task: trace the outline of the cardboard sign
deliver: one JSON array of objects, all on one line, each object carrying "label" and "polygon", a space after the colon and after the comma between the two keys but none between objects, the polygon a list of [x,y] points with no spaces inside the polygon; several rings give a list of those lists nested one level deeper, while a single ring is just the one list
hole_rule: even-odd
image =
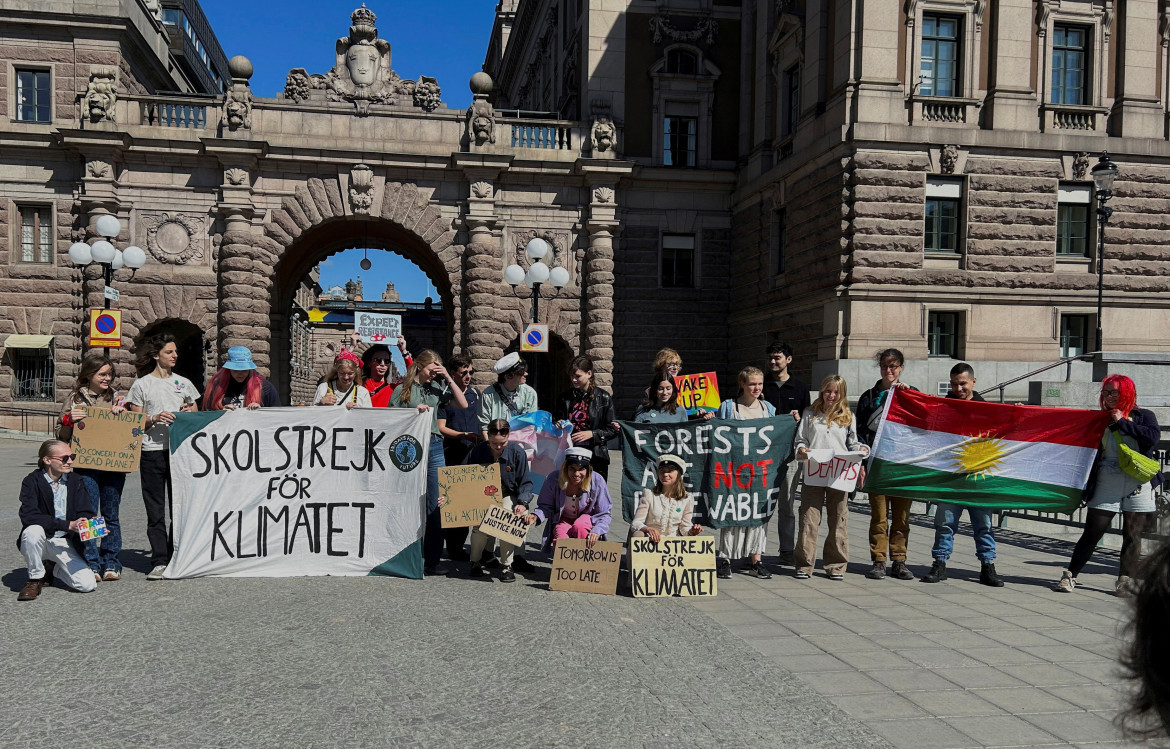
[{"label": "cardboard sign", "polygon": [[618,581],[622,543],[599,541],[589,550],[584,539],[561,538],[556,543],[549,586],[549,590],[615,595]]},{"label": "cardboard sign", "polygon": [[401,316],[388,314],[359,312],[355,316],[355,331],[362,341],[368,343],[383,343],[393,348],[398,338],[401,334]]},{"label": "cardboard sign", "polygon": [[809,450],[804,473],[804,484],[811,486],[822,486],[848,492],[855,488],[860,473],[861,461],[866,457],[866,453],[859,451],[836,453],[830,449]]},{"label": "cardboard sign", "polygon": [[522,514],[516,514],[512,511],[499,505],[489,507],[479,527],[481,532],[505,542],[519,547],[523,545],[529,528]]},{"label": "cardboard sign", "polygon": [[631,587],[635,597],[687,596],[715,596],[717,592],[715,538],[711,536],[675,537],[664,537],[656,544],[646,537],[630,538]]},{"label": "cardboard sign", "polygon": [[681,375],[674,378],[677,391],[677,403],[686,409],[688,414],[695,415],[700,413],[718,411],[721,402],[718,388],[717,375],[713,371],[699,374]]},{"label": "cardboard sign", "polygon": [[502,494],[499,464],[494,462],[489,465],[467,465],[438,468],[438,481],[439,495],[448,499],[448,503],[440,507],[442,528],[479,526],[489,507],[502,504]]},{"label": "cardboard sign", "polygon": [[521,352],[542,352],[547,353],[549,350],[549,325],[533,323],[526,326],[521,342],[520,348]]},{"label": "cardboard sign", "polygon": [[92,519],[79,519],[77,530],[80,536],[80,541],[85,542],[106,536],[109,532],[106,526],[105,519],[99,516]]},{"label": "cardboard sign", "polygon": [[121,348],[121,310],[105,309],[90,309],[89,346],[94,347]]},{"label": "cardboard sign", "polygon": [[97,407],[85,407],[87,414],[86,418],[74,424],[71,442],[73,451],[78,454],[73,467],[119,472],[133,472],[137,469],[141,453],[145,414],[126,411],[115,415],[111,410]]}]

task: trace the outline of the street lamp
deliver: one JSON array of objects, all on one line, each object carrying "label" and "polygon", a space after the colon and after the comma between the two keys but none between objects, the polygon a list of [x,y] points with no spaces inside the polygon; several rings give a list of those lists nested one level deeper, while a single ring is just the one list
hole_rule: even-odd
[{"label": "street lamp", "polygon": [[[67,252],[72,263],[84,269],[94,262],[101,266],[105,285],[108,289],[112,289],[114,271],[126,267],[131,269],[130,280],[134,277],[137,270],[146,264],[146,253],[138,246],[130,246],[123,250],[118,250],[112,242],[119,234],[121,230],[120,222],[115,216],[107,214],[99,217],[95,223],[96,230],[103,238],[90,245],[84,242],[73,243]],[[109,292],[104,290],[104,309],[109,309],[111,300]]]},{"label": "street lamp", "polygon": [[1097,272],[1098,270],[1096,337],[1097,351],[1104,351],[1102,327],[1103,313],[1104,246],[1106,225],[1114,210],[1106,204],[1113,196],[1113,185],[1118,173],[1118,166],[1109,159],[1107,151],[1103,151],[1098,163],[1092,168],[1091,173],[1095,188],[1096,200],[1096,212],[1098,223]]},{"label": "street lamp", "polygon": [[539,237],[534,237],[526,244],[525,253],[531,262],[527,272],[518,264],[509,265],[504,272],[504,280],[515,290],[518,285],[528,285],[532,290],[532,322],[538,322],[538,306],[541,284],[552,283],[558,294],[569,282],[569,273],[563,266],[551,267],[543,261],[552,249],[547,241]]}]

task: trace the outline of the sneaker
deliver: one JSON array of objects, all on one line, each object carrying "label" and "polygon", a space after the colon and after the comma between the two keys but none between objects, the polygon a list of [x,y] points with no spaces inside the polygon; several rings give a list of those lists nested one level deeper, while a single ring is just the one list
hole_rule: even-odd
[{"label": "sneaker", "polygon": [[719,558],[717,561],[717,577],[723,579],[730,579],[732,576],[730,560],[724,558]]},{"label": "sneaker", "polygon": [[104,573],[102,580],[107,581],[119,581],[121,578],[121,571],[117,570],[107,569]]},{"label": "sneaker", "polygon": [[468,573],[468,577],[477,578],[481,578],[486,576],[483,565],[477,562],[473,562]]},{"label": "sneaker", "polygon": [[794,551],[780,551],[778,558],[778,564],[782,566],[794,566]]},{"label": "sneaker", "polygon": [[503,582],[513,582],[516,580],[516,576],[510,566],[502,566],[500,573],[500,580]]},{"label": "sneaker", "polygon": [[430,566],[424,565],[424,576],[439,576],[446,575],[449,571],[448,567],[440,562]]},{"label": "sneaker", "polygon": [[1062,572],[1062,576],[1059,582],[1054,586],[1054,590],[1058,592],[1072,592],[1075,588],[1077,584],[1076,578],[1072,575],[1070,571],[1066,569]]},{"label": "sneaker", "polygon": [[520,572],[531,573],[536,571],[536,567],[520,556],[516,555],[511,566],[511,567]]},{"label": "sneaker", "polygon": [[752,563],[745,567],[743,571],[760,579],[770,579],[772,576],[764,564],[762,561]]},{"label": "sneaker", "polygon": [[921,582],[928,583],[937,583],[947,580],[946,563],[935,559],[930,570],[925,576],[921,578]]},{"label": "sneaker", "polygon": [[1129,598],[1135,596],[1138,592],[1138,587],[1137,582],[1128,576],[1119,576],[1115,590],[1116,597]]},{"label": "sneaker", "polygon": [[150,581],[155,581],[164,579],[165,569],[166,571],[166,565],[159,564],[154,566],[145,578]]},{"label": "sneaker", "polygon": [[885,562],[879,561],[873,563],[872,569],[865,574],[866,579],[879,580],[886,578],[885,566]]},{"label": "sneaker", "polygon": [[96,570],[92,570],[95,579],[95,583],[100,583],[102,580],[102,576],[100,572]]},{"label": "sneaker", "polygon": [[794,576],[796,579],[805,580],[810,579],[811,576],[809,572],[801,570],[797,570],[794,572]]},{"label": "sneaker", "polygon": [[834,581],[844,581],[844,574],[840,572],[826,572],[827,579]]},{"label": "sneaker", "polygon": [[915,576],[908,568],[904,560],[894,560],[890,575],[893,577],[900,580],[913,580]]},{"label": "sneaker", "polygon": [[1004,587],[1004,582],[998,578],[995,567],[993,563],[983,563],[981,569],[979,583],[992,587]]}]

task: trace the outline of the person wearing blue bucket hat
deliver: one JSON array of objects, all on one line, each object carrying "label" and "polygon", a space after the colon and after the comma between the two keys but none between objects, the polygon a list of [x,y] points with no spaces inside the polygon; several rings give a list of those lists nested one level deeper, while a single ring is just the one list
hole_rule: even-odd
[{"label": "person wearing blue bucket hat", "polygon": [[233,410],[239,407],[250,409],[280,406],[280,399],[275,387],[258,372],[250,350],[243,346],[234,346],[227,351],[227,360],[213,378],[204,395],[203,410]]}]

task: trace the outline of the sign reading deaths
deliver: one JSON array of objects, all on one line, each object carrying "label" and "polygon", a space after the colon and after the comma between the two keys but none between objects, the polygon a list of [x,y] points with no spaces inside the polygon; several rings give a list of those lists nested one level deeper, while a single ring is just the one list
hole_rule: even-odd
[{"label": "sign reading deaths", "polygon": [[634,597],[685,596],[713,596],[717,594],[715,547],[715,538],[708,536],[692,537],[663,537],[656,543],[645,537],[630,538],[631,587]]},{"label": "sign reading deaths", "polygon": [[656,460],[662,454],[676,454],[689,463],[683,482],[696,499],[695,517],[711,527],[758,526],[767,523],[776,507],[787,464],[791,457],[796,423],[789,415],[761,419],[736,421],[717,419],[677,424],[639,424],[620,422],[623,435],[623,469],[622,486],[623,516],[628,521],[632,519],[640,491],[654,487],[657,480]]},{"label": "sign reading deaths", "polygon": [[384,343],[392,347],[401,333],[401,316],[381,313],[357,312],[355,319],[355,331],[364,343]]},{"label": "sign reading deaths", "polygon": [[268,408],[254,411],[245,410],[180,413],[170,430],[175,551],[165,577],[180,578],[207,575],[238,576],[358,575],[377,574],[422,578],[421,542],[425,508],[426,448],[430,440],[430,416],[411,409],[322,409]]},{"label": "sign reading deaths", "polygon": [[75,423],[71,439],[73,451],[77,457],[73,467],[116,472],[132,472],[137,470],[140,457],[145,414],[125,411],[115,414],[109,409],[94,407],[86,407],[86,418]]}]

